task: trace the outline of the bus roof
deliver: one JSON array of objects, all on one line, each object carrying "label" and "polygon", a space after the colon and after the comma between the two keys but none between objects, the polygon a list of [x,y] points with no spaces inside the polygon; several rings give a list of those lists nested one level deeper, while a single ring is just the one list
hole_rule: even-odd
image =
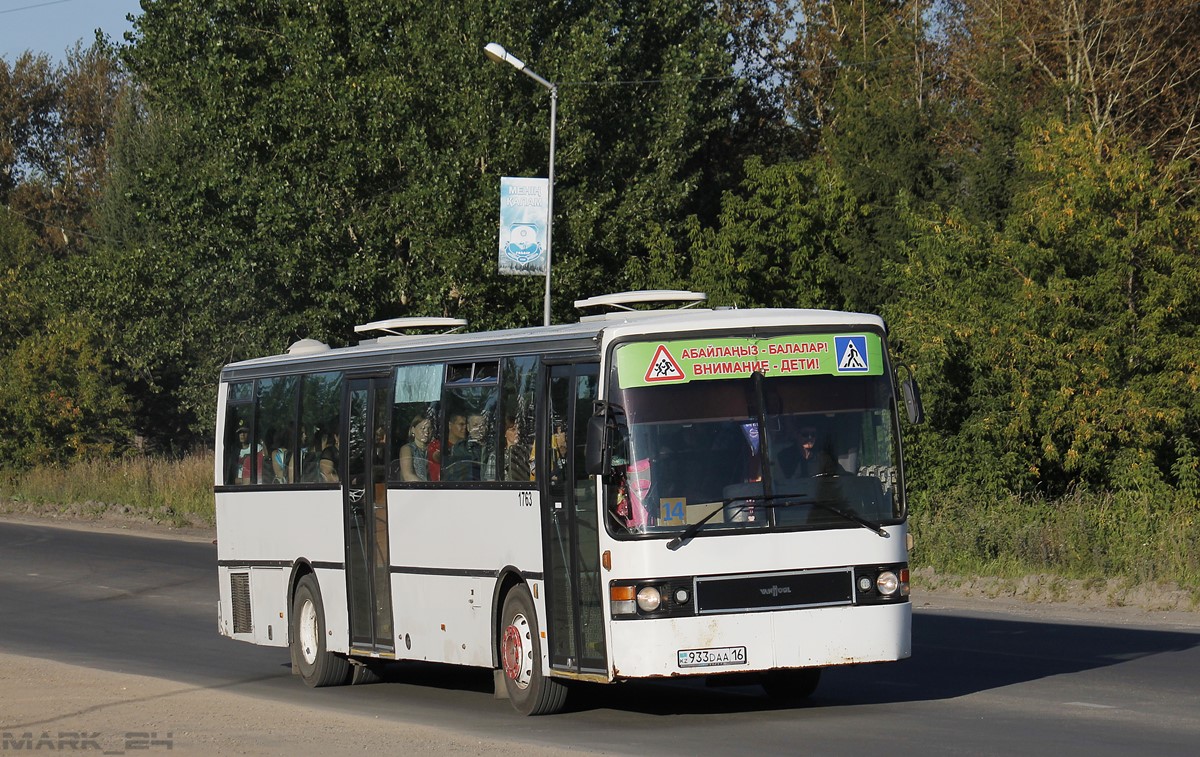
[{"label": "bus roof", "polygon": [[552,351],[565,356],[599,355],[604,344],[615,339],[626,339],[644,335],[675,335],[680,333],[737,331],[749,328],[866,328],[885,332],[884,321],[877,315],[850,312],[806,309],[692,309],[621,311],[588,317],[576,323],[476,332],[383,336],[343,348],[315,349],[313,340],[302,340],[304,347],[293,353],[258,358],[227,364],[222,371],[222,381],[268,375],[368,368],[419,361],[424,357],[473,359]]}]

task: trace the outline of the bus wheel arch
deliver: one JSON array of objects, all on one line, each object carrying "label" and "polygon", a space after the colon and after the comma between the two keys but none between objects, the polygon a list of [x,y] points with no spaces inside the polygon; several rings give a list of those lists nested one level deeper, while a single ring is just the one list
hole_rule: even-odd
[{"label": "bus wheel arch", "polygon": [[502,614],[503,604],[507,595],[513,588],[524,584],[525,580],[521,572],[509,564],[499,571],[497,577],[492,596],[491,616],[492,620],[492,643],[491,648],[493,669],[501,669],[502,665],[499,653],[501,640],[504,628]]}]

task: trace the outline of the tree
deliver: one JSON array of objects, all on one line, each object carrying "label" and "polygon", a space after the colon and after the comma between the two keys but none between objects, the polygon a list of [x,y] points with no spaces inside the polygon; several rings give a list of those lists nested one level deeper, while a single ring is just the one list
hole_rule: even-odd
[{"label": "tree", "polygon": [[[725,31],[703,2],[462,5],[453,8],[377,0],[325,2],[146,2],[125,58],[141,89],[141,103],[131,111],[112,191],[106,201],[107,232],[134,242],[108,251],[92,277],[104,302],[132,332],[148,339],[150,359],[135,358],[136,338],[124,350],[146,386],[183,400],[175,422],[208,431],[216,369],[229,360],[283,350],[293,340],[310,336],[341,344],[353,324],[404,313],[463,316],[479,328],[540,323],[541,280],[495,274],[499,177],[545,172],[548,116],[544,89],[482,57],[484,43],[499,40],[560,86],[554,267],[555,308],[563,315],[562,303],[619,285],[640,269],[635,260],[649,256],[648,228],[678,229],[688,213],[707,213],[717,203],[708,177],[722,171],[720,152],[709,148],[727,138],[733,85],[722,44]],[[108,271],[137,268],[134,298],[121,294]],[[164,301],[176,306],[156,314],[148,303]]]},{"label": "tree", "polygon": [[0,356],[13,348],[15,344],[35,331],[45,307],[43,294],[35,283],[39,260],[35,238],[22,218],[5,209],[0,209],[0,326]]},{"label": "tree", "polygon": [[0,463],[15,465],[65,461],[73,456],[119,451],[130,442],[125,425],[126,401],[96,327],[75,304],[79,296],[71,269],[88,256],[95,240],[93,210],[107,171],[108,133],[126,81],[108,44],[101,39],[88,48],[76,44],[63,65],[53,65],[48,57],[23,53],[12,65],[0,60],[0,200],[0,321],[0,437]]},{"label": "tree", "polygon": [[54,319],[40,331],[26,337],[0,361],[0,459],[22,465],[52,464],[95,455],[111,455],[127,448],[132,440],[125,421],[125,394],[114,382],[104,352],[100,330],[91,321],[74,319]]},{"label": "tree", "polygon": [[954,212],[914,219],[914,233],[903,272],[906,288],[888,311],[904,356],[918,366],[929,395],[934,426],[918,462],[941,484],[970,481],[991,489],[1059,495],[1070,489],[1147,488],[1177,483],[1200,436],[1200,425],[1191,390],[1200,358],[1200,311],[1191,294],[1200,284],[1195,232],[1200,216],[1178,202],[1174,189],[1182,164],[1157,173],[1147,149],[1099,140],[1088,124],[1069,127],[1054,121],[1029,128],[1019,150],[1020,190],[1002,232],[979,227]]},{"label": "tree", "polygon": [[718,226],[697,237],[693,246],[692,285],[709,293],[714,303],[750,307],[794,307],[843,308],[845,304],[842,288],[846,260],[839,244],[860,219],[860,207],[835,168],[822,158],[799,163],[787,162],[769,166],[754,158],[748,161],[741,191],[725,194]]},{"label": "tree", "polygon": [[[888,301],[895,287],[884,278],[885,263],[897,259],[905,230],[899,214],[903,203],[924,201],[938,195],[946,178],[935,141],[940,113],[938,78],[933,72],[940,59],[930,32],[929,4],[918,0],[838,0],[834,2],[783,3],[776,0],[749,0],[724,3],[726,15],[735,21],[732,47],[758,101],[757,114],[780,114],[794,136],[780,143],[799,146],[789,156],[776,160],[780,147],[758,144],[759,151],[777,164],[809,160],[815,153],[830,167],[824,174],[837,177],[829,201],[834,204],[856,203],[850,214],[856,223],[836,225],[837,238],[826,246],[836,250],[821,275],[833,278],[822,284],[821,300],[857,310],[875,310]],[[760,203],[775,204],[784,198],[767,198],[765,185],[755,190]],[[803,254],[799,255],[800,266],[813,263]]]},{"label": "tree", "polygon": [[48,56],[24,53],[11,65],[0,59],[0,115],[6,127],[0,137],[0,200],[30,223],[45,254],[61,259],[87,250],[90,216],[105,176],[108,135],[125,82],[111,47],[103,39],[86,48],[77,43],[62,65],[53,65]]},{"label": "tree", "polygon": [[1098,146],[1114,139],[1128,139],[1147,147],[1157,162],[1191,161],[1194,169],[1181,175],[1181,189],[1190,190],[1200,147],[1200,51],[1195,43],[1200,33],[1200,7],[1180,0],[1060,0],[1039,3],[1031,0],[957,0],[945,21],[952,34],[950,75],[961,83],[962,102],[966,105],[994,103],[997,82],[1020,83],[1015,95],[1023,110],[1051,110],[1071,124],[1089,121]]},{"label": "tree", "polygon": [[50,56],[27,53],[20,54],[12,64],[0,57],[0,117],[4,127],[0,135],[0,200],[7,204],[11,201],[12,193],[32,173],[36,172],[39,166],[50,162],[54,115],[58,98],[58,89]]}]

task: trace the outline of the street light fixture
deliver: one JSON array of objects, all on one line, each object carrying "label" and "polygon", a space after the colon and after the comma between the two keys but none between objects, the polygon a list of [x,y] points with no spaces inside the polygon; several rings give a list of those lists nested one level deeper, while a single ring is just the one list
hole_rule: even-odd
[{"label": "street light fixture", "polygon": [[551,250],[554,182],[554,164],[556,133],[556,109],[558,93],[557,85],[547,80],[527,67],[525,63],[507,51],[499,43],[491,42],[484,46],[485,55],[491,60],[508,64],[549,90],[551,103],[547,202],[548,208],[546,227],[546,257],[544,315],[544,325],[549,326],[551,322]]}]

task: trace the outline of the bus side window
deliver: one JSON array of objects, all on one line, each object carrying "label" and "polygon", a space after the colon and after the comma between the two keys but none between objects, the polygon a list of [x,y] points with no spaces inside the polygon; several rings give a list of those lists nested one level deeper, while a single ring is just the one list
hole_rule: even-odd
[{"label": "bus side window", "polygon": [[324,481],[327,477],[322,474],[321,463],[322,454],[326,448],[332,448],[335,435],[340,429],[341,396],[342,374],[337,372],[304,375],[301,385],[300,410],[300,443],[299,450],[300,482],[315,483]]},{"label": "bus side window", "polygon": [[498,472],[498,478],[505,481],[531,482],[535,468],[531,463],[536,422],[535,400],[539,361],[534,355],[503,359],[502,414],[504,425],[499,459],[503,461],[503,469]]},{"label": "bus side window", "polygon": [[446,422],[446,435],[441,454],[441,476],[443,481],[475,481],[484,480],[483,469],[489,451],[494,449],[495,424],[494,415],[496,387],[452,387],[448,385],[443,396]]},{"label": "bus side window", "polygon": [[253,473],[250,441],[252,432],[253,408],[253,382],[243,382],[230,385],[227,398],[224,437],[223,464],[224,475],[223,480],[224,485],[239,485],[250,483]]},{"label": "bus side window", "polygon": [[288,484],[295,480],[293,475],[294,453],[297,448],[295,416],[298,386],[299,382],[296,376],[258,380],[257,386],[256,423],[255,436],[263,463],[255,482],[265,484]]},{"label": "bus side window", "polygon": [[392,424],[394,441],[393,460],[389,462],[388,480],[419,483],[440,480],[440,396],[445,367],[439,364],[402,365],[397,368],[393,401]]},{"label": "bus side window", "polygon": [[447,366],[446,383],[443,388],[442,401],[445,424],[445,436],[439,451],[441,480],[457,482],[497,480],[496,442],[499,432],[496,421],[498,361],[478,361],[473,363],[452,364]]}]

